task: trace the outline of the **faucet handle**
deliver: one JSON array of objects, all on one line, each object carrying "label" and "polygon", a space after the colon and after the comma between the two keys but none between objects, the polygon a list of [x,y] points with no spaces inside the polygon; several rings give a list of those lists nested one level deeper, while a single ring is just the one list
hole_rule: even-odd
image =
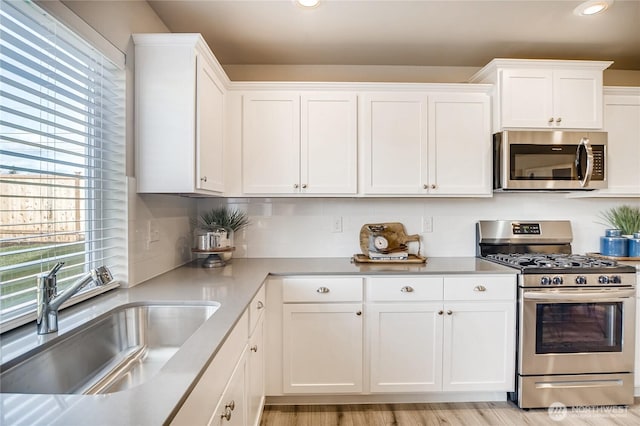
[{"label": "faucet handle", "polygon": [[66,262],[58,262],[53,268],[46,276],[47,279],[49,279],[53,278],[56,274],[62,267],[65,263]]},{"label": "faucet handle", "polygon": [[113,277],[111,273],[107,267],[105,266],[101,266],[95,269],[95,282],[97,286],[100,286],[105,285],[113,281]]}]

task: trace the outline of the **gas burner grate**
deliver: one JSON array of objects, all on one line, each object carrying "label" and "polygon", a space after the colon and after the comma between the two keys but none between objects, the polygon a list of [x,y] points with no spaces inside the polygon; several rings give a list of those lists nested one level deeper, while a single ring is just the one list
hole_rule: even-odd
[{"label": "gas burner grate", "polygon": [[507,265],[530,269],[541,268],[560,268],[564,269],[579,268],[604,268],[617,266],[617,262],[613,260],[601,259],[583,255],[564,254],[520,253],[509,253],[503,254],[500,253],[496,254],[487,254],[486,259]]}]

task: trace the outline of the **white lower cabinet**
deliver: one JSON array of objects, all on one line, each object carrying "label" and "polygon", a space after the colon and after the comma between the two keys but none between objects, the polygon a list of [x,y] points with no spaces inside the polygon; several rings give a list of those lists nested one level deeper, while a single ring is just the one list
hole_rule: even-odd
[{"label": "white lower cabinet", "polygon": [[243,426],[247,425],[247,400],[245,391],[247,376],[247,351],[245,350],[234,371],[220,400],[212,417],[206,425],[231,426]]},{"label": "white lower cabinet", "polygon": [[443,323],[441,303],[375,303],[367,307],[367,323],[369,324],[370,376],[370,391],[383,393],[440,391],[442,387],[441,365],[442,366]]},{"label": "white lower cabinet", "polygon": [[429,278],[419,277],[369,278],[367,285],[367,302],[368,346],[370,353],[370,391],[376,393],[450,391],[512,391],[514,384],[515,358],[515,281],[513,277],[464,276],[460,277]]},{"label": "white lower cabinet", "polygon": [[[635,378],[634,382],[635,390],[635,395],[640,397],[640,321],[637,319],[640,318],[640,297],[638,297],[636,305],[636,339],[635,362]],[[638,274],[638,283],[640,283],[640,274]]]},{"label": "white lower cabinet", "polygon": [[233,329],[172,421],[172,425],[192,426],[197,425],[259,425],[265,398],[264,375],[264,335],[265,287],[263,286],[254,298]]},{"label": "white lower cabinet", "polygon": [[332,278],[287,278],[282,281],[282,350],[283,392],[293,394],[359,393],[363,391],[362,371],[363,353],[362,292],[362,278]]},{"label": "white lower cabinet", "polygon": [[454,302],[445,304],[444,335],[442,374],[444,391],[513,391],[515,372],[515,304],[511,302]]}]

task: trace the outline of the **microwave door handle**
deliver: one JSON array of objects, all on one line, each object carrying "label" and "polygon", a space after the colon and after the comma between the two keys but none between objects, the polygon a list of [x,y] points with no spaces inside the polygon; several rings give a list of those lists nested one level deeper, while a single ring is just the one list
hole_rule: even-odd
[{"label": "microwave door handle", "polygon": [[[589,138],[583,137],[580,142],[577,149],[576,154],[576,166],[577,172],[581,187],[586,187],[589,183],[592,176],[593,170],[593,151],[590,142]],[[583,167],[580,154],[583,148],[586,154],[586,159],[585,172],[583,176],[582,172],[582,167]]]}]

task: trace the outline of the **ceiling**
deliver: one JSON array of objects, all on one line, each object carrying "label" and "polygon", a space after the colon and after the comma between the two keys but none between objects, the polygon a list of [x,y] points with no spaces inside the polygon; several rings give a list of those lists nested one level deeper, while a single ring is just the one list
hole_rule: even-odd
[{"label": "ceiling", "polygon": [[473,1],[451,0],[376,1],[362,0],[322,0],[318,8],[304,9],[290,0],[264,0],[258,1],[236,0],[148,0],[150,5],[172,32],[197,32],[202,34],[216,56],[223,65],[267,64],[272,65],[394,65],[417,66],[466,66],[481,67],[494,58],[526,58],[614,60],[613,69],[640,70],[640,0],[618,0],[603,14],[586,17],[575,16],[572,11],[581,1],[567,0],[477,0]]}]

